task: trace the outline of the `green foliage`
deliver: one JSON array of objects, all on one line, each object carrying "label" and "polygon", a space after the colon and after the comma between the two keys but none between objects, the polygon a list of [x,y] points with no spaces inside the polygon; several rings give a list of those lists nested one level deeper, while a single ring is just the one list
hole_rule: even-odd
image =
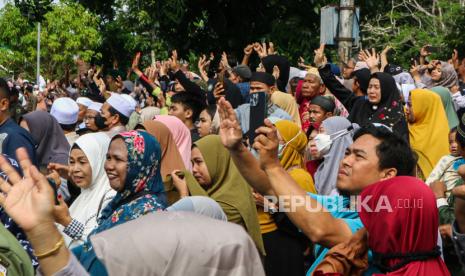
[{"label": "green foliage", "polygon": [[[460,5],[459,0],[418,1],[420,6],[414,6],[412,1],[393,1],[387,5],[380,2],[376,8],[376,12],[366,13],[362,24],[363,28],[363,43],[364,48],[369,48],[373,47],[381,51],[386,45],[390,45],[395,49],[389,61],[401,65],[405,68],[409,68],[410,59],[418,55],[420,48],[425,45],[432,45],[439,48],[438,53],[433,54],[432,58],[449,59],[454,48],[464,48],[465,44],[465,33],[463,33],[463,27],[465,23],[465,8]],[[371,3],[373,6],[377,3]]]},{"label": "green foliage", "polygon": [[[78,56],[85,61],[90,61],[101,56],[96,50],[99,46],[101,42],[101,37],[97,29],[99,22],[97,17],[85,9],[83,6],[76,3],[60,3],[52,6],[52,10],[45,14],[45,19],[42,23],[41,28],[41,73],[48,78],[59,78],[63,77],[65,68],[70,68],[74,63],[74,58]],[[29,26],[25,18],[21,16],[19,9],[11,5],[7,5],[0,13],[0,40],[4,43],[3,47],[9,50],[7,55],[0,55],[0,64],[13,69],[17,72],[26,72],[32,77],[34,74],[36,56],[37,28],[34,26]]]}]

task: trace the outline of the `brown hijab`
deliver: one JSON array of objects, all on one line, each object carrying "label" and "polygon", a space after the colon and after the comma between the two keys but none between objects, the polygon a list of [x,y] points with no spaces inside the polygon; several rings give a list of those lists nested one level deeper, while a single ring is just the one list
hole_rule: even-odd
[{"label": "brown hijab", "polygon": [[175,143],[171,133],[169,129],[162,123],[157,121],[149,120],[143,122],[143,126],[147,132],[156,138],[160,144],[162,152],[161,157],[161,174],[164,181],[169,174],[175,170],[185,170],[185,166],[178,149]]},{"label": "brown hijab", "polygon": [[167,177],[175,170],[185,171],[186,169],[184,163],[177,146],[175,142],[171,132],[166,125],[158,121],[148,120],[149,121],[144,121],[142,125],[148,133],[155,137],[160,144],[162,152],[161,155],[161,173],[168,201],[170,205],[178,200],[180,196],[178,192],[172,183],[172,181],[167,181]]}]

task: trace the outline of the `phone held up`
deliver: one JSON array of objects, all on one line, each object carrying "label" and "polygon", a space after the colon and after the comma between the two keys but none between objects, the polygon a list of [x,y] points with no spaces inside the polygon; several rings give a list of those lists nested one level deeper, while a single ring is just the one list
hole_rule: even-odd
[{"label": "phone held up", "polygon": [[267,103],[266,92],[258,92],[250,94],[250,110],[249,129],[248,136],[250,145],[252,145],[256,136],[255,130],[260,127],[264,125],[264,121],[267,117]]}]

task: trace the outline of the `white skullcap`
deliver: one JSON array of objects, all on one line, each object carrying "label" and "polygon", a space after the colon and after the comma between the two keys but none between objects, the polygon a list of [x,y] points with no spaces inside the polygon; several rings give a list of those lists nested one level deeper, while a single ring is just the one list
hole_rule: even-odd
[{"label": "white skullcap", "polygon": [[59,98],[54,101],[51,108],[50,114],[61,124],[68,125],[76,123],[78,119],[79,107],[77,103],[73,99],[66,97],[62,97],[64,98]]},{"label": "white skullcap", "polygon": [[131,96],[123,94],[123,95],[115,93],[111,93],[113,94],[108,98],[106,102],[120,113],[129,118],[131,114],[135,111],[136,106],[136,102]]},{"label": "white skullcap", "polygon": [[93,101],[86,97],[78,97],[76,101],[77,104],[80,104],[88,108],[92,103]]},{"label": "white skullcap", "polygon": [[89,110],[93,110],[99,112],[100,114],[101,108],[103,104],[98,102],[92,102],[88,107]]}]

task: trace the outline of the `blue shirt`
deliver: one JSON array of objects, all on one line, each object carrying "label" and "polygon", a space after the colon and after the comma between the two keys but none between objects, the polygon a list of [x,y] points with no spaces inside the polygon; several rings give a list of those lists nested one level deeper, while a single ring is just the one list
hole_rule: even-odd
[{"label": "blue shirt", "polygon": [[[362,223],[356,210],[351,210],[348,208],[349,204],[349,198],[341,196],[327,196],[308,193],[309,196],[316,200],[326,209],[330,212],[333,217],[344,220],[353,233],[364,227]],[[307,272],[307,276],[310,276],[313,272],[315,268],[325,257],[329,249],[316,243],[314,249],[315,261]],[[377,271],[375,267],[370,265],[364,275],[371,275]],[[370,263],[372,256],[370,250],[368,256]]]},{"label": "blue shirt", "polygon": [[28,155],[30,159],[35,166],[38,166],[38,164],[36,156],[35,143],[32,137],[28,131],[21,127],[17,124],[9,117],[0,127],[0,149],[1,153],[5,154],[17,160],[16,153],[16,149],[23,147],[27,150]]},{"label": "blue shirt", "polygon": [[250,82],[244,82],[242,83],[237,83],[236,85],[239,89],[244,100],[244,103],[249,103],[250,97],[249,93],[250,91]]}]

